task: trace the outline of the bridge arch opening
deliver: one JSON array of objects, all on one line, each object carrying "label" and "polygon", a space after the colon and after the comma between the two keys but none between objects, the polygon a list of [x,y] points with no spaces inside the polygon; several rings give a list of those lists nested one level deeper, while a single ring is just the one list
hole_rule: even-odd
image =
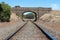
[{"label": "bridge arch opening", "polygon": [[30,20],[35,22],[36,20],[37,22],[37,13],[36,13],[32,11],[26,11],[22,13],[22,19],[23,21]]}]

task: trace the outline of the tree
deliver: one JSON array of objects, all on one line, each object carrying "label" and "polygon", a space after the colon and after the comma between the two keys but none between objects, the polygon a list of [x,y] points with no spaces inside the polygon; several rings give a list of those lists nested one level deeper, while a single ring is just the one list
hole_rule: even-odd
[{"label": "tree", "polygon": [[24,18],[29,19],[34,19],[35,15],[33,12],[31,12],[25,15],[23,15]]},{"label": "tree", "polygon": [[1,6],[1,3],[0,6],[0,14],[3,10]]},{"label": "tree", "polygon": [[0,2],[0,10],[1,8],[0,12],[1,10],[0,15],[0,20],[3,21],[9,21],[10,20],[11,10],[10,12],[11,7],[7,4],[6,5],[3,1],[1,4]]}]

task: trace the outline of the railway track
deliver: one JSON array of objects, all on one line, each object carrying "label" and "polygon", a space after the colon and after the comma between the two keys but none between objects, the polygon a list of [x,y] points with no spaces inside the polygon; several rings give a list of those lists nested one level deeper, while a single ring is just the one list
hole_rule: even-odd
[{"label": "railway track", "polygon": [[54,40],[52,37],[47,34],[36,24],[30,21],[29,21],[25,24],[19,29],[14,33],[5,39],[6,40]]}]

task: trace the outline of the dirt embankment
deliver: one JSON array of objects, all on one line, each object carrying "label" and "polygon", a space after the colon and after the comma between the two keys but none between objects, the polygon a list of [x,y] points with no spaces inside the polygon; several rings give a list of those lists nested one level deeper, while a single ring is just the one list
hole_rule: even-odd
[{"label": "dirt embankment", "polygon": [[41,16],[39,21],[41,22],[39,23],[45,24],[43,25],[47,26],[47,28],[50,27],[55,30],[60,31],[60,10],[54,10],[52,11],[48,14],[43,14],[45,15]]},{"label": "dirt embankment", "polygon": [[0,22],[0,27],[5,27],[15,25],[18,20],[18,18],[15,13],[12,13],[11,15],[10,22]]},{"label": "dirt embankment", "polygon": [[48,22],[56,23],[56,24],[60,25],[60,10],[52,10],[50,13],[46,14],[45,14],[39,18],[42,20]]}]

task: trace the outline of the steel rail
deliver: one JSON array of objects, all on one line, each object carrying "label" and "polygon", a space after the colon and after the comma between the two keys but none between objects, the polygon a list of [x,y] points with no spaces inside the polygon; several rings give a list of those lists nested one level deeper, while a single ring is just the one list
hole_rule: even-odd
[{"label": "steel rail", "polygon": [[51,37],[53,36],[44,30],[39,26],[35,23],[31,21],[35,26],[36,24],[37,29],[38,27],[40,31],[50,40],[56,40],[56,38],[55,37]]},{"label": "steel rail", "polygon": [[11,34],[6,38],[5,39],[5,40],[9,40],[10,39],[18,32],[27,24],[27,22],[17,30],[12,34]]}]

